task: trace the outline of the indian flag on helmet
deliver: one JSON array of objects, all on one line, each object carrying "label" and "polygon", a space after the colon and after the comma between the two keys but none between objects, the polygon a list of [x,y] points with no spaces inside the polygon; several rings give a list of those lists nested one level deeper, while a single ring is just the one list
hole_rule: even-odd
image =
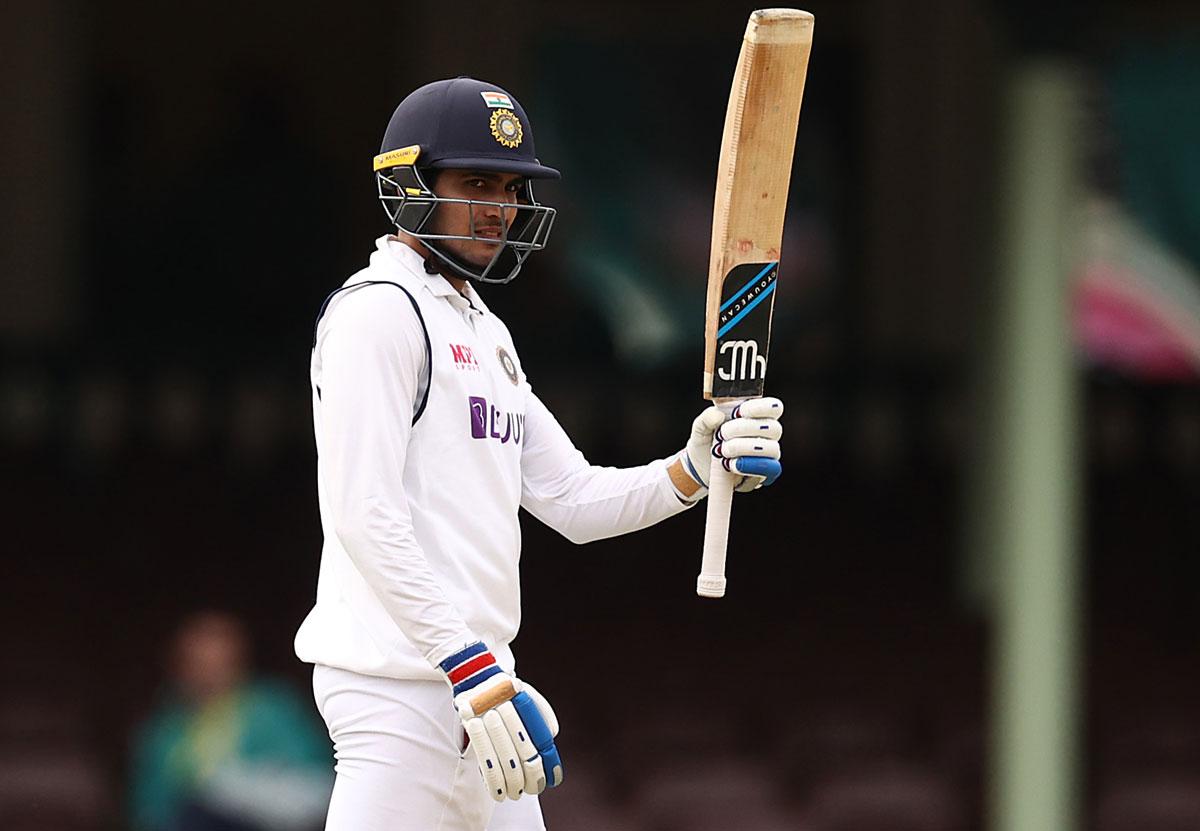
[{"label": "indian flag on helmet", "polygon": [[480,93],[487,106],[491,108],[512,108],[513,104],[511,98],[505,93],[494,91],[485,91]]}]

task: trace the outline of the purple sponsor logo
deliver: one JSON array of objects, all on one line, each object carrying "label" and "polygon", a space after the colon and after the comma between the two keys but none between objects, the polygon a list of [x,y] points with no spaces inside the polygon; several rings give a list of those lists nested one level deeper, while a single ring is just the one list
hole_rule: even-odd
[{"label": "purple sponsor logo", "polygon": [[523,429],[524,415],[505,412],[488,403],[484,397],[470,396],[469,400],[472,438],[479,439],[497,439],[503,444],[511,441],[519,445]]}]

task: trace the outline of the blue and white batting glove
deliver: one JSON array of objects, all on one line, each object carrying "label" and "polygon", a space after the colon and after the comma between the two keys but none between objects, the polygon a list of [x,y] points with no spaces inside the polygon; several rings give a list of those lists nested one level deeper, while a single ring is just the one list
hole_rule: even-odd
[{"label": "blue and white batting glove", "polygon": [[455,705],[476,755],[481,773],[493,800],[516,799],[525,794],[540,794],[545,788],[558,786],[563,781],[563,768],[554,740],[559,728],[557,719],[548,702],[531,686],[502,671],[485,645],[478,641],[438,664],[452,686]]},{"label": "blue and white batting glove", "polygon": [[696,501],[707,493],[710,467],[715,459],[727,469],[743,476],[735,486],[737,492],[747,492],[773,483],[782,472],[780,443],[782,428],[779,419],[783,411],[783,402],[776,398],[765,397],[743,401],[728,415],[715,405],[702,412],[693,422],[691,436],[685,449],[669,467],[672,481],[680,495],[685,501]]}]

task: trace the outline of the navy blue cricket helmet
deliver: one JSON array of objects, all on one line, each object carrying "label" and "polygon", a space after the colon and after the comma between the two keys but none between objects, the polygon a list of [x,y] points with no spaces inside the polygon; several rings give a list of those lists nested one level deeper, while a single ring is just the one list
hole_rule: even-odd
[{"label": "navy blue cricket helmet", "polygon": [[[499,86],[467,77],[432,82],[410,93],[395,110],[386,129],[381,149],[374,161],[378,195],[391,222],[400,230],[421,240],[434,257],[464,278],[493,283],[507,283],[515,277],[529,254],[546,246],[556,211],[534,200],[531,179],[559,179],[559,172],[537,160],[531,124],[519,102]],[[516,174],[525,177],[515,205],[439,197],[432,189],[431,170],[453,168]],[[472,206],[469,235],[435,234],[429,226],[439,204],[456,203]],[[499,238],[475,235],[473,205],[495,205],[517,214]],[[495,254],[486,266],[479,267],[455,257],[440,241],[451,239],[480,240],[497,245]]]}]

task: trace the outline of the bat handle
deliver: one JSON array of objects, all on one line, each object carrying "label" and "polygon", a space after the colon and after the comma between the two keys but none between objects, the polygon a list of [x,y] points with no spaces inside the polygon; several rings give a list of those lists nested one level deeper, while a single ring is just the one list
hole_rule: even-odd
[{"label": "bat handle", "polygon": [[[705,533],[703,547],[701,571],[697,581],[697,594],[702,597],[720,598],[724,596],[726,586],[725,567],[733,489],[738,479],[738,474],[727,471],[722,463],[715,458],[710,468]],[[739,402],[735,401],[721,407],[728,412]]]}]

